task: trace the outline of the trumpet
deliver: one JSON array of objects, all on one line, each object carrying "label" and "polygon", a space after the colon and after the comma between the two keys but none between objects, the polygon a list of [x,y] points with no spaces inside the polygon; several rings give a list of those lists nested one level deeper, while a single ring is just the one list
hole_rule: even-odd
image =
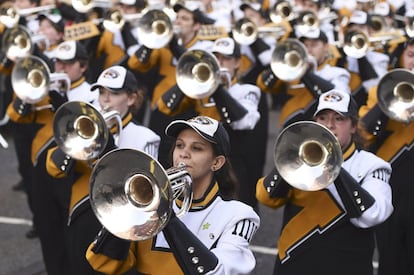
[{"label": "trumpet", "polygon": [[309,66],[309,62],[312,60],[308,56],[306,48],[303,43],[296,39],[289,38],[277,44],[272,54],[272,58],[270,66],[274,74],[280,79],[284,81],[292,81],[298,79],[304,75]]},{"label": "trumpet", "polygon": [[104,0],[72,0],[71,4],[75,10],[81,13],[86,13],[90,11],[94,8],[102,8],[107,9],[113,6],[112,1]]},{"label": "trumpet", "polygon": [[101,114],[95,107],[88,103],[76,101],[65,102],[55,113],[53,123],[54,139],[59,148],[68,155],[77,160],[92,160],[96,158],[102,153],[106,146],[110,135],[107,122],[113,119],[117,120],[117,136],[119,136],[122,130],[122,122],[119,113],[115,111],[108,112]]},{"label": "trumpet", "polygon": [[377,89],[377,94],[378,104],[381,109],[389,118],[406,123],[411,123],[414,119],[414,76],[413,72],[406,69],[394,69],[387,73],[380,79]]},{"label": "trumpet", "polygon": [[235,41],[242,45],[249,45],[255,42],[258,37],[270,36],[274,36],[276,39],[282,36],[286,31],[282,26],[275,23],[271,24],[267,24],[263,26],[257,26],[254,22],[247,18],[242,18],[237,21],[232,29],[232,35]]},{"label": "trumpet", "polygon": [[174,34],[173,25],[168,15],[164,11],[160,10],[150,9],[143,15],[137,28],[138,36],[139,38],[145,46],[151,49],[156,49],[161,48],[167,45],[171,40]]},{"label": "trumpet", "polygon": [[274,146],[274,163],[276,168],[284,180],[292,186],[298,189],[306,191],[316,191],[325,188],[333,182],[340,173],[343,160],[342,151],[339,142],[333,133],[327,128],[315,122],[309,121],[302,121],[288,125],[278,136]]},{"label": "trumpet", "polygon": [[178,86],[186,96],[195,99],[202,99],[207,98],[215,92],[222,81],[221,79],[225,78],[225,85],[230,85],[231,81],[231,77],[227,70],[221,68],[217,59],[213,54],[203,50],[189,50],[180,57],[178,61],[176,73],[176,78]]},{"label": "trumpet", "polygon": [[11,79],[12,87],[17,97],[21,99],[22,101],[30,104],[34,104],[39,102],[47,96],[50,89],[50,87],[59,87],[59,90],[65,92],[69,89],[71,83],[69,77],[64,73],[51,73],[49,68],[45,62],[40,58],[36,56],[28,56],[17,61],[14,66],[11,75]]},{"label": "trumpet", "polygon": [[175,199],[180,198],[183,202],[180,210],[175,215],[181,216],[187,213],[192,200],[192,178],[183,166],[165,170],[156,159],[141,151],[130,149],[118,149],[108,153],[98,160],[93,169],[90,179],[90,200],[92,208],[97,218],[106,229],[114,235],[120,238],[133,241],[139,241],[152,238],[165,227],[173,210],[172,204]]}]

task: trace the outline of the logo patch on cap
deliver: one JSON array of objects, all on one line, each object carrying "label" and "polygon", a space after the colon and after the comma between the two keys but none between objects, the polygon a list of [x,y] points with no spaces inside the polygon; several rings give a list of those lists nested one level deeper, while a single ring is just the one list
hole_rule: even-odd
[{"label": "logo patch on cap", "polygon": [[208,117],[204,116],[199,116],[188,120],[188,122],[193,123],[204,125],[214,125],[213,121]]},{"label": "logo patch on cap", "polygon": [[338,102],[342,101],[343,97],[341,94],[335,92],[331,92],[333,93],[326,94],[323,99],[324,101],[329,102]]},{"label": "logo patch on cap", "polygon": [[119,77],[119,73],[115,70],[112,69],[108,70],[105,72],[104,73],[102,77],[108,79],[115,79]]}]

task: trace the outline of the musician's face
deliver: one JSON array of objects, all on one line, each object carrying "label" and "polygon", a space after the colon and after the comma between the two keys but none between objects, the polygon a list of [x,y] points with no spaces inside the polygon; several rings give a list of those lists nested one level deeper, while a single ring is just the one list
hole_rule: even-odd
[{"label": "musician's face", "polygon": [[199,24],[194,22],[194,17],[193,13],[183,8],[181,8],[177,13],[175,21],[175,25],[179,28],[180,32],[180,36],[185,37],[194,35],[195,33],[199,28]]},{"label": "musician's face", "polygon": [[219,62],[220,67],[228,70],[228,71],[232,77],[235,75],[240,66],[241,61],[240,60],[239,58],[231,57],[226,56],[221,54],[216,53],[215,55],[217,58]]},{"label": "musician's face", "polygon": [[349,144],[350,144],[352,140],[352,136],[356,131],[356,126],[352,123],[352,119],[349,117],[345,117],[336,112],[332,110],[324,110],[319,112],[315,118],[316,122],[328,128],[337,138],[341,146],[342,150],[346,149]]},{"label": "musician's face", "polygon": [[48,39],[50,46],[56,45],[60,43],[61,42],[63,37],[63,33],[57,31],[56,29],[48,19],[44,19],[39,22],[39,27],[37,32],[40,34],[43,34]]},{"label": "musician's face", "polygon": [[82,66],[82,64],[77,60],[72,61],[68,62],[66,61],[62,61],[57,59],[55,62],[55,71],[59,73],[62,72],[67,74],[71,82],[72,83],[73,83],[80,79],[83,75],[86,70],[87,66]]},{"label": "musician's face", "polygon": [[306,47],[310,55],[312,55],[316,60],[318,64],[318,65],[322,63],[323,63],[326,58],[328,53],[329,47],[328,43],[324,43],[322,40],[310,39],[304,39],[303,43]]},{"label": "musician's face", "polygon": [[414,68],[414,44],[410,45],[408,45],[404,51],[403,54],[402,64],[403,68],[410,70],[413,70]]},{"label": "musician's face", "polygon": [[105,88],[101,87],[100,89],[99,87],[99,103],[102,109],[106,111],[117,111],[120,113],[121,117],[125,115],[128,111],[129,107],[133,105],[135,103],[136,95],[134,94],[129,94],[126,92],[113,92]]}]

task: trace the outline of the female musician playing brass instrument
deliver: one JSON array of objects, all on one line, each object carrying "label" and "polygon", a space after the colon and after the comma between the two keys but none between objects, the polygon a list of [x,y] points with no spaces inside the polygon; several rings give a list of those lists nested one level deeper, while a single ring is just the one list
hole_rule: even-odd
[{"label": "female musician playing brass instrument", "polygon": [[[178,219],[174,213],[181,208],[181,199],[174,200],[172,212],[162,232],[155,232],[156,236],[136,242],[132,242],[113,235],[107,230],[103,230],[89,247],[86,256],[92,267],[105,274],[121,274],[132,267],[141,274],[249,274],[255,266],[255,259],[248,246],[260,223],[259,218],[252,208],[240,202],[233,200],[235,184],[233,173],[227,157],[230,151],[230,143],[228,135],[222,123],[214,119],[204,116],[200,116],[187,120],[175,120],[166,127],[166,134],[176,139],[172,149],[172,166],[177,167],[182,164],[191,176],[192,182],[193,197],[189,212]],[[137,225],[142,220],[137,216]],[[152,232],[141,232],[147,234]]]},{"label": "female musician playing brass instrument", "polygon": [[[323,126],[319,131],[326,130],[323,136],[332,136],[334,142],[328,144],[327,152],[339,151],[337,164],[326,162],[319,166],[309,165],[308,169],[324,168],[322,174],[314,173],[315,177],[314,181],[324,182],[321,178],[328,178],[321,188],[305,191],[292,185],[285,180],[287,172],[295,173],[298,183],[304,183],[309,179],[298,171],[286,171],[276,168],[265,177],[258,181],[256,195],[260,202],[272,208],[284,207],[284,221],[278,241],[278,253],[273,274],[304,274],[309,273],[323,275],[337,274],[344,275],[355,274],[362,275],[373,274],[372,262],[374,249],[374,234],[373,227],[385,221],[392,213],[391,190],[388,182],[392,168],[388,163],[371,153],[358,149],[355,139],[358,121],[356,104],[348,93],[337,90],[331,90],[321,95],[314,117],[315,122]],[[293,137],[312,140],[313,137],[302,137],[301,128],[297,127],[290,137],[290,145]],[[325,170],[332,171],[331,167],[336,165],[337,169],[335,173],[327,174]]]}]

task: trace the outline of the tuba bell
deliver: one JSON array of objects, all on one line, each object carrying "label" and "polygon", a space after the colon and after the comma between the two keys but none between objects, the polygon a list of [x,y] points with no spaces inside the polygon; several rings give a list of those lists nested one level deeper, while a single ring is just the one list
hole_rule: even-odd
[{"label": "tuba bell", "polygon": [[278,78],[284,81],[292,81],[298,79],[304,75],[309,66],[309,60],[307,50],[303,43],[296,39],[288,38],[277,44],[272,54],[272,59],[270,65],[273,72]]},{"label": "tuba bell", "polygon": [[337,139],[329,129],[315,122],[309,121],[301,121],[289,125],[278,135],[274,148],[274,164],[283,179],[292,186],[298,189],[306,191],[315,191],[320,190],[326,187],[334,181],[340,172],[343,159],[341,148]]},{"label": "tuba bell", "polygon": [[179,58],[177,66],[176,75],[177,84],[184,94],[189,97],[195,99],[203,99],[208,97],[215,92],[221,82],[221,78],[224,71],[220,69],[219,63],[216,57],[212,54],[203,50],[190,50],[186,52]]},{"label": "tuba bell", "polygon": [[384,75],[379,81],[377,89],[377,94],[378,104],[381,109],[388,117],[401,122],[408,123],[414,121],[414,74],[410,70],[398,68],[399,69],[394,69]]},{"label": "tuba bell", "polygon": [[13,89],[17,97],[21,99],[22,101],[30,104],[34,104],[39,102],[47,96],[50,89],[50,87],[62,87],[65,89],[69,89],[70,85],[70,80],[66,73],[51,73],[49,68],[45,61],[36,56],[28,56],[17,61],[14,66],[11,75],[11,81]]},{"label": "tuba bell", "polygon": [[164,170],[157,160],[143,152],[131,149],[118,149],[108,153],[98,160],[92,172],[90,179],[90,200],[92,208],[97,218],[106,229],[114,235],[120,238],[133,241],[139,241],[149,239],[156,235],[165,227],[171,214],[173,201],[179,197],[183,202],[180,211],[175,215],[182,216],[187,212],[192,201],[191,177],[185,169],[185,166]]},{"label": "tuba bell", "polygon": [[152,9],[143,14],[139,21],[139,24],[137,28],[138,36],[140,40],[147,47],[151,49],[158,49],[163,47],[167,45],[171,40],[174,34],[173,25],[169,17],[165,12],[161,10]]},{"label": "tuba bell", "polygon": [[93,106],[89,103],[77,101],[70,101],[61,105],[54,115],[53,125],[54,139],[59,148],[68,155],[77,160],[91,160],[97,158],[104,150],[108,141],[109,133],[107,122],[112,119],[116,119],[117,123],[118,137],[122,128],[122,122],[118,112],[113,111],[102,114]]}]

